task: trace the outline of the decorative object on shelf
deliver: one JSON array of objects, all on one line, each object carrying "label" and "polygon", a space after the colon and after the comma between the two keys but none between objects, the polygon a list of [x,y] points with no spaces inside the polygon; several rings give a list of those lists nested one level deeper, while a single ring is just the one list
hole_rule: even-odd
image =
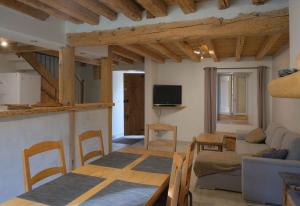
[{"label": "decorative object on shelf", "polygon": [[297,68],[288,68],[286,69],[282,69],[278,71],[278,75],[279,77],[283,77],[294,73],[300,70],[296,69]]}]

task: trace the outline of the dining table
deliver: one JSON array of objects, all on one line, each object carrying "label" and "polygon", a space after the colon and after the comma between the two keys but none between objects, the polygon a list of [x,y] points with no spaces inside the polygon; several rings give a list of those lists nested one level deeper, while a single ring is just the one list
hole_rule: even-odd
[{"label": "dining table", "polygon": [[172,167],[173,153],[164,151],[147,150],[143,148],[131,147],[125,147],[117,151],[112,152],[85,165],[79,167],[65,175],[59,177],[47,183],[37,187],[30,191],[20,195],[5,202],[0,205],[7,206],[11,206],[20,205],[24,206],[61,205],[77,205],[90,206],[95,205],[108,206],[153,205],[167,191]]}]

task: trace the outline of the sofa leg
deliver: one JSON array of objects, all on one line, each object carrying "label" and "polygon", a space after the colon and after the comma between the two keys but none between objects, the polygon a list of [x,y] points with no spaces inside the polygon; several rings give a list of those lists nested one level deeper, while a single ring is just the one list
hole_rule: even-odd
[{"label": "sofa leg", "polygon": [[189,190],[188,194],[189,198],[189,206],[192,206],[193,201],[192,194]]}]

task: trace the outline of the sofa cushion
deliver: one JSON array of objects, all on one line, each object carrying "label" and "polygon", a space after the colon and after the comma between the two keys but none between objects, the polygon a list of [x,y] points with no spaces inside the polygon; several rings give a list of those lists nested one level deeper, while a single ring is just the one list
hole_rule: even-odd
[{"label": "sofa cushion", "polygon": [[243,140],[236,140],[236,153],[239,154],[255,154],[259,152],[269,148],[269,146],[265,144],[259,144],[249,143]]},{"label": "sofa cushion", "polygon": [[295,133],[291,132],[287,132],[284,137],[281,147],[281,149],[287,149],[289,152],[286,159],[291,160],[300,160],[300,134]]},{"label": "sofa cushion", "polygon": [[273,134],[271,140],[271,145],[268,145],[272,148],[279,149],[281,148],[281,145],[283,141],[283,139],[286,133],[288,133],[288,130],[286,128],[282,127],[278,127]]},{"label": "sofa cushion", "polygon": [[271,148],[270,150],[266,150],[257,154],[256,156],[264,158],[279,159],[286,159],[286,158],[288,154],[288,150],[286,149],[277,149]]},{"label": "sofa cushion", "polygon": [[271,146],[271,144],[272,138],[274,134],[278,128],[280,128],[284,127],[276,123],[271,123],[268,127],[265,132],[266,136],[267,136],[266,139],[265,143],[269,146]]},{"label": "sofa cushion", "polygon": [[264,142],[264,141],[266,137],[266,136],[262,129],[258,128],[253,130],[247,134],[245,140],[250,143],[260,143]]}]

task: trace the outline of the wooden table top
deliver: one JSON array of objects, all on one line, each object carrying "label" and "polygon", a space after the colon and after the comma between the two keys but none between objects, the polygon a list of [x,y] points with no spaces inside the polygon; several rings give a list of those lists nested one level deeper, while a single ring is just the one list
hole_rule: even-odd
[{"label": "wooden table top", "polygon": [[[137,183],[147,185],[156,186],[157,188],[153,195],[149,198],[145,205],[152,205],[157,199],[160,195],[168,186],[170,175],[168,174],[152,173],[132,170],[133,166],[134,167],[151,155],[159,156],[164,157],[168,157],[172,158],[173,154],[170,152],[156,151],[146,150],[142,148],[127,147],[119,150],[118,152],[130,153],[135,154],[140,154],[141,156],[137,159],[125,167],[121,169],[107,167],[94,165],[90,164],[82,166],[71,172],[74,173],[98,177],[105,178],[105,180],[91,189],[81,195],[67,205],[78,205],[91,197],[103,189],[116,180],[121,180],[133,183]],[[13,206],[17,205],[28,206],[38,206],[45,205],[40,203],[27,200],[16,197],[1,204],[0,205],[7,206]]]},{"label": "wooden table top", "polygon": [[202,134],[201,134],[196,138],[196,142],[201,144],[218,145],[222,145],[224,140],[224,135],[219,133],[212,134],[206,133]]}]

